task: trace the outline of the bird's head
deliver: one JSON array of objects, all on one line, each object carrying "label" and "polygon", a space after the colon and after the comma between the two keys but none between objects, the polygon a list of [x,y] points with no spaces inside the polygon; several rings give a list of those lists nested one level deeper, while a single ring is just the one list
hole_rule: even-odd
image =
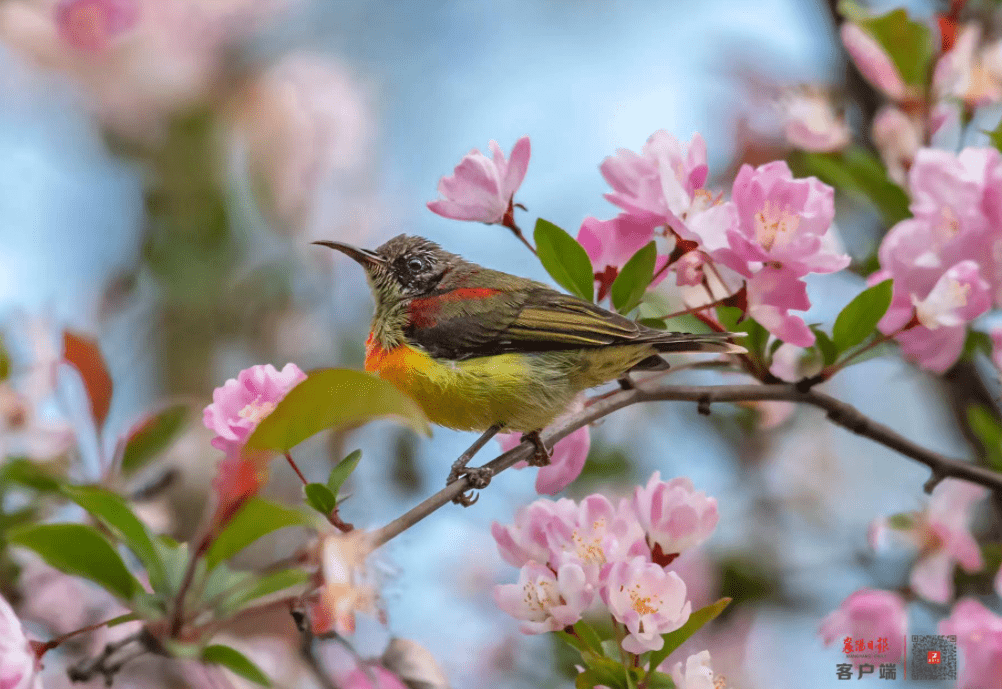
[{"label": "bird's head", "polygon": [[365,271],[377,305],[377,311],[388,311],[414,298],[425,296],[434,290],[448,271],[461,259],[457,256],[445,251],[432,241],[420,237],[400,234],[373,250],[363,249],[336,241],[318,241],[314,243],[342,252],[360,264]]}]

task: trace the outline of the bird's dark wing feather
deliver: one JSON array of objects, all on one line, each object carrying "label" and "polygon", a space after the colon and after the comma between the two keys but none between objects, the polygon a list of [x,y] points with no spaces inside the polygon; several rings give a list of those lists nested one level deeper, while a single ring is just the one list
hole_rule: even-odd
[{"label": "bird's dark wing feather", "polygon": [[434,357],[458,360],[511,352],[540,352],[597,347],[612,344],[637,343],[662,339],[669,334],[639,325],[633,321],[588,302],[541,286],[533,286],[510,291],[501,289],[481,291],[477,298],[452,298],[457,290],[423,298],[418,309],[412,310],[412,323],[406,333],[408,340],[421,347]]}]

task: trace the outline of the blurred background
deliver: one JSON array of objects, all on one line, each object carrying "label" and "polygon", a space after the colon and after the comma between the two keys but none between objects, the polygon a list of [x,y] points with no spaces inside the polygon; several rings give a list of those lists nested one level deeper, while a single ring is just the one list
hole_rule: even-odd
[{"label": "blurred background", "polygon": [[[377,3],[297,0],[91,0],[66,17],[48,0],[0,0],[0,309],[9,341],[38,349],[66,326],[99,338],[116,390],[106,433],[114,437],[155,405],[179,398],[199,411],[222,382],[255,363],[361,367],[372,303],[361,271],[346,258],[309,242],[329,238],[372,247],[401,232],[423,235],[475,262],[548,281],[538,262],[504,229],[440,218],[425,209],[439,182],[468,151],[496,139],[505,151],[524,133],[532,138],[532,159],[519,198],[532,218],[543,216],[574,233],[585,216],[612,217],[597,164],[620,147],[636,150],[661,127],[684,141],[702,132],[721,190],[741,162],[759,163],[785,155],[766,101],[771,90],[801,83],[821,84],[840,94],[857,135],[876,102],[841,52],[832,4],[821,0],[708,0],[702,3],[561,1]],[[841,648],[824,648],[816,633],[821,619],[860,586],[895,588],[907,579],[908,560],[868,555],[866,527],[877,516],[921,507],[926,471],[898,455],[828,424],[813,410],[715,407],[709,418],[687,405],[667,404],[622,410],[594,429],[591,459],[569,494],[625,494],[657,469],[665,476],[685,475],[720,502],[721,522],[707,549],[689,564],[693,599],[736,599],[722,621],[697,640],[734,687],[835,686]],[[532,469],[500,476],[471,510],[449,505],[379,552],[388,623],[362,622],[356,641],[361,654],[377,655],[389,634],[416,640],[432,651],[455,687],[571,687],[571,660],[546,637],[526,637],[493,603],[492,588],[517,576],[498,556],[488,528],[534,498]],[[361,528],[378,527],[441,487],[452,460],[473,436],[438,428],[430,441],[385,422],[303,446],[296,455],[311,481],[325,477],[332,463],[357,446],[365,455],[341,514]],[[953,455],[970,453],[951,409],[957,391],[897,359],[876,359],[842,373],[827,390],[927,447]],[[218,457],[196,413],[185,436],[153,472],[177,466],[180,478],[147,509],[158,528],[183,540],[197,528]],[[302,686],[284,643],[294,643],[296,629],[286,617],[236,633],[275,658],[260,663],[282,686]],[[865,281],[845,272],[810,281],[811,322],[829,322]],[[839,228],[849,254],[864,260],[880,240],[874,212],[840,199]],[[50,440],[80,392],[69,389],[37,425],[38,441]],[[273,470],[270,494],[298,500],[301,485],[285,466]],[[934,633],[936,609],[914,605],[910,633]],[[274,541],[250,555],[268,562],[284,549]],[[907,3],[916,17],[930,16],[936,2]],[[971,370],[956,373],[970,390]]]}]

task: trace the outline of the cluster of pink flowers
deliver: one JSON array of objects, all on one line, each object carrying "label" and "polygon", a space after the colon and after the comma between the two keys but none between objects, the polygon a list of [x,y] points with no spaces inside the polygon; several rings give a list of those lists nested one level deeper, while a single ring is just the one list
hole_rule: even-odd
[{"label": "cluster of pink flowers", "polygon": [[715,499],[695,490],[691,481],[683,477],[664,482],[656,471],[645,486],[637,487],[631,499],[622,499],[617,506],[603,495],[593,494],[580,501],[540,499],[519,510],[512,526],[492,525],[492,532],[504,560],[520,569],[518,583],[498,586],[495,595],[499,607],[520,621],[522,633],[535,634],[559,630],[574,624],[591,611],[605,610],[626,629],[623,650],[638,654],[663,648],[662,634],[678,629],[688,620],[692,607],[687,596],[686,584],[669,565],[681,553],[700,545],[712,534],[719,517]]},{"label": "cluster of pink flowers", "polygon": [[210,443],[225,454],[213,484],[219,503],[219,508],[223,513],[259,490],[266,477],[267,465],[262,463],[266,458],[245,455],[243,450],[247,440],[258,425],[293,388],[307,377],[295,364],[289,363],[280,371],[270,364],[253,366],[240,372],[237,378],[228,380],[213,391],[213,402],[204,409],[203,424],[217,434]]},{"label": "cluster of pink flowers", "polygon": [[801,317],[789,312],[810,308],[803,277],[810,273],[832,273],[848,266],[850,258],[836,250],[830,229],[834,218],[834,190],[815,178],[795,179],[786,163],[780,160],[755,168],[745,164],[733,182],[730,201],[704,187],[708,172],[705,141],[697,133],[687,147],[662,130],[650,137],[639,155],[626,149],[603,161],[600,170],[614,191],[605,197],[625,212],[605,226],[590,217],[583,225],[578,238],[591,256],[601,285],[611,281],[629,255],[629,250],[652,240],[661,228],[676,241],[667,268],[676,273],[677,285],[704,286],[709,300],[746,289],[747,313],[780,339],[799,346],[811,346],[815,338]]},{"label": "cluster of pink flowers", "polygon": [[[745,165],[735,179],[730,200],[705,188],[708,175],[706,144],[697,133],[687,147],[662,129],[651,136],[639,154],[623,149],[602,162],[599,170],[613,189],[605,198],[624,211],[611,220],[584,219],[577,238],[590,257],[599,287],[599,298],[603,298],[622,267],[636,251],[660,234],[675,240],[671,253],[657,258],[655,285],[672,270],[679,285],[705,287],[707,302],[746,289],[748,313],[779,338],[799,346],[812,346],[815,337],[800,317],[789,312],[810,308],[803,277],[810,273],[831,273],[845,268],[851,259],[837,250],[830,230],[834,216],[834,190],[815,178],[795,179],[785,162],[778,161],[755,168]],[[456,167],[454,175],[442,179],[438,188],[445,199],[429,202],[429,209],[446,217],[490,223],[506,222],[513,206],[513,198],[527,171],[530,149],[527,136],[517,141],[509,162],[492,140],[493,161],[474,150]]]},{"label": "cluster of pink flowers", "polygon": [[962,351],[969,323],[995,305],[1002,304],[1002,157],[996,149],[966,148],[958,154],[932,149],[918,150],[908,176],[912,217],[895,225],[884,238],[879,251],[881,270],[870,277],[871,284],[889,278],[894,278],[894,295],[891,307],[880,323],[883,333],[895,333],[904,353],[927,369],[942,373],[954,363]]},{"label": "cluster of pink flowers", "polygon": [[955,479],[946,479],[937,486],[924,510],[877,519],[870,527],[870,541],[873,548],[878,551],[893,540],[910,545],[918,550],[918,556],[910,575],[910,584],[913,591],[923,598],[941,604],[947,603],[954,595],[954,571],[958,564],[969,573],[980,571],[984,566],[980,548],[970,530],[974,507],[988,495],[988,489],[972,483]]}]

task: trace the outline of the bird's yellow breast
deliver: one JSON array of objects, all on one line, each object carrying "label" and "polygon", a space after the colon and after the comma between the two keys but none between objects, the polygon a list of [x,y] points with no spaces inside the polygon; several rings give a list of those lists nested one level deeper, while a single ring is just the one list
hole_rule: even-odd
[{"label": "bird's yellow breast", "polygon": [[483,431],[497,423],[503,423],[509,431],[529,431],[543,428],[565,409],[574,395],[565,374],[548,365],[546,361],[526,354],[510,353],[453,361],[437,359],[405,343],[386,351],[370,336],[366,349],[365,369],[391,382],[418,402],[433,423],[460,430]]}]

